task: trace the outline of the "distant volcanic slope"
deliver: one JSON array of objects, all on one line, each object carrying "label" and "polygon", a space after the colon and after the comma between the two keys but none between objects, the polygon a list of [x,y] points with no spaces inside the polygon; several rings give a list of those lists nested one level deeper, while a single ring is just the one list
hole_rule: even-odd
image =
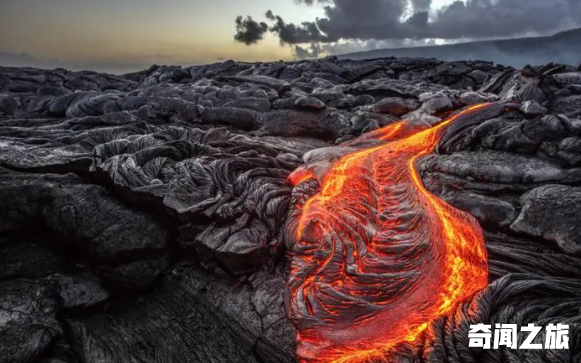
[{"label": "distant volcanic slope", "polygon": [[[381,143],[346,155],[338,160],[323,179],[320,191],[301,205],[297,205],[296,221],[288,221],[296,225],[289,283],[288,312],[297,329],[297,353],[301,362],[358,362],[384,355],[396,344],[415,341],[434,319],[451,311],[456,303],[486,287],[488,276],[487,258],[481,229],[473,217],[450,206],[430,193],[423,185],[415,166],[416,159],[434,150],[446,126],[469,120],[474,114],[504,109],[502,104],[481,104],[469,108],[448,118],[436,126],[423,130],[415,130],[403,121],[386,126],[372,135]],[[289,177],[292,183],[309,182],[308,166],[300,169]]]}]

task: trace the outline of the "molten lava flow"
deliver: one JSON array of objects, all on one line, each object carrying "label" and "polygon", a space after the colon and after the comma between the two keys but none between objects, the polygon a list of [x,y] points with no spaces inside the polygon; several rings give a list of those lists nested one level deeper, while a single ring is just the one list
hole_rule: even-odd
[{"label": "molten lava flow", "polygon": [[[288,284],[287,304],[289,316],[297,329],[297,355],[301,362],[363,362],[388,355],[391,348],[400,343],[416,341],[434,319],[451,311],[454,305],[487,285],[487,259],[481,229],[472,217],[450,206],[428,192],[415,168],[416,159],[434,150],[445,127],[461,117],[466,117],[490,105],[486,104],[472,107],[451,117],[434,127],[420,131],[414,131],[401,121],[374,132],[372,138],[384,141],[379,145],[346,155],[336,162],[321,183],[321,191],[306,201],[300,211],[295,243],[291,251],[291,271]],[[313,176],[304,169],[300,169],[289,178],[295,185]]]}]

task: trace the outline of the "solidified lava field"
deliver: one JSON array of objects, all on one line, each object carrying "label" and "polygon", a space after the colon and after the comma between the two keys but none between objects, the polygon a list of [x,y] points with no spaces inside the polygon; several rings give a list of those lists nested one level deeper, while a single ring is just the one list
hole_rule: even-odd
[{"label": "solidified lava field", "polygon": [[[578,362],[581,357],[581,105],[581,67],[554,64],[516,69],[479,61],[444,62],[434,59],[391,58],[357,61],[328,58],[310,61],[262,63],[225,62],[193,67],[158,66],[125,75],[0,67],[0,362],[196,362],[205,363]],[[514,350],[505,346],[489,350],[468,347],[468,325],[475,324],[569,324],[569,350]]]}]

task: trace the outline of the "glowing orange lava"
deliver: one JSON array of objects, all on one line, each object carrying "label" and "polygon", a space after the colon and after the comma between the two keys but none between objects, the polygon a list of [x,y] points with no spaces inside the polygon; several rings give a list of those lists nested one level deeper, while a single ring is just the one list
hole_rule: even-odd
[{"label": "glowing orange lava", "polygon": [[[301,362],[322,362],[347,363],[366,362],[376,358],[386,358],[393,347],[404,342],[414,342],[423,334],[430,334],[427,328],[434,319],[451,311],[454,305],[487,285],[488,275],[487,259],[481,228],[471,216],[452,207],[433,195],[425,188],[415,167],[418,158],[434,151],[445,127],[461,117],[466,117],[490,106],[485,104],[471,107],[445,120],[438,125],[421,131],[414,130],[403,122],[393,124],[361,138],[379,140],[378,145],[346,155],[335,163],[322,181],[320,192],[307,200],[300,210],[295,242],[290,253],[291,269],[288,285],[287,307],[289,316],[297,329],[297,356]],[[289,180],[295,185],[314,177],[305,167],[290,175]]]}]

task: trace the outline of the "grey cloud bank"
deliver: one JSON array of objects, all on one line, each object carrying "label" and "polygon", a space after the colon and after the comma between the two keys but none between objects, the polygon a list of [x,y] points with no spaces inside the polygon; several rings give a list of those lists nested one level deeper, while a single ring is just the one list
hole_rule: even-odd
[{"label": "grey cloud bank", "polygon": [[[308,49],[295,47],[296,56],[317,56],[322,44],[333,44],[343,41],[352,42],[390,41],[395,45],[404,41],[410,44],[417,45],[427,39],[444,39],[448,40],[506,38],[532,34],[544,35],[581,25],[581,5],[579,0],[477,0],[457,1],[446,7],[434,11],[431,0],[298,0],[297,2],[309,5],[325,4],[325,17],[300,24],[286,23],[282,16],[266,11],[266,18],[272,23],[267,29],[280,39],[281,44],[318,44]],[[249,22],[246,26],[237,26],[236,39],[250,39],[249,44],[258,42],[264,34],[258,34],[255,30],[263,24],[248,18]]]},{"label": "grey cloud bank", "polygon": [[[342,54],[339,58],[360,59],[368,59],[388,57],[420,57],[435,58],[448,61],[471,60],[481,60],[493,62],[507,66],[521,68],[528,64],[533,65],[540,65],[552,62],[577,66],[581,63],[581,29],[577,29],[558,33],[552,36],[502,40],[471,42],[437,46],[406,47],[387,49],[377,49],[363,52],[357,51],[333,53]],[[307,54],[306,58],[310,58],[322,48],[317,44],[307,49],[301,48],[297,54],[301,51]]]}]

